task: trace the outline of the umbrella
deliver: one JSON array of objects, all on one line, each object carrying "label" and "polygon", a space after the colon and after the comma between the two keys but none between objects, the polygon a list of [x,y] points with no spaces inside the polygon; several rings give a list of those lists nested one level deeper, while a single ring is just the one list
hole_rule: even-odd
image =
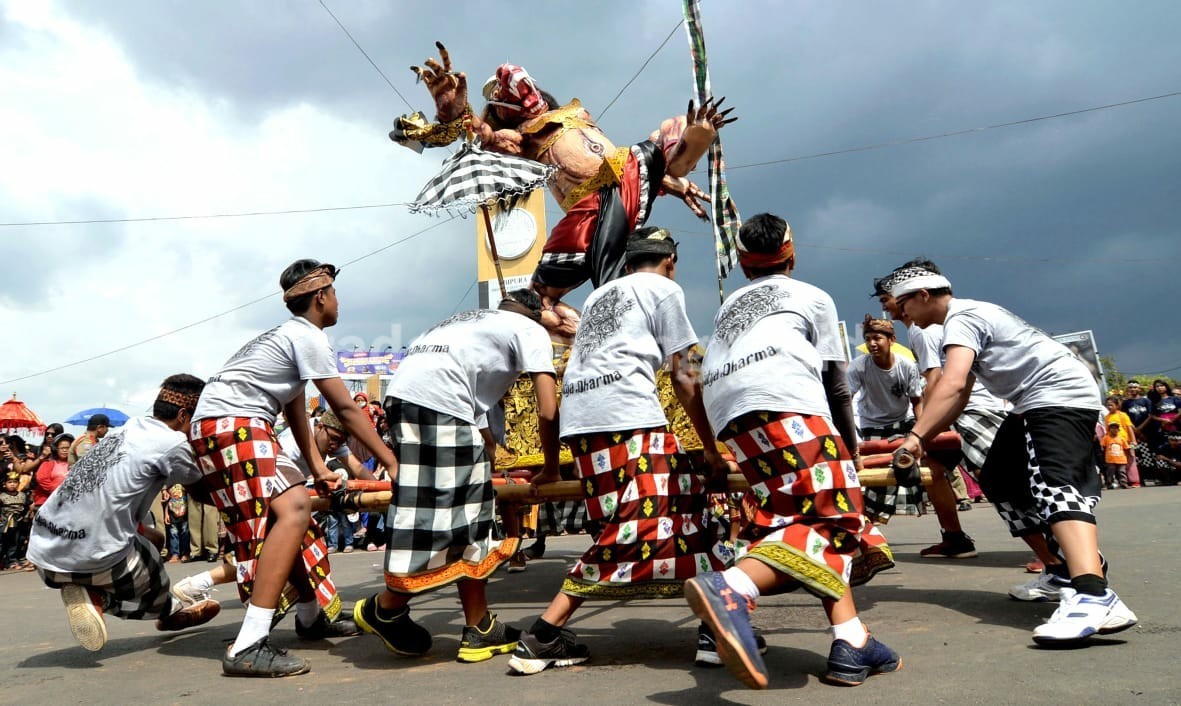
[{"label": "umbrella", "polygon": [[115,409],[102,407],[83,410],[74,414],[64,421],[65,423],[77,426],[86,426],[90,418],[97,414],[105,414],[109,419],[111,426],[120,426],[127,422],[129,417],[124,413]]},{"label": "umbrella", "polygon": [[484,151],[470,142],[465,142],[454,155],[445,160],[441,171],[427,183],[409,208],[412,213],[424,212],[431,216],[441,211],[472,213],[479,209],[483,216],[502,296],[505,296],[505,286],[491,221],[490,207],[498,202],[506,203],[545,185],[557,171],[557,167],[523,158]]},{"label": "umbrella", "polygon": [[0,407],[0,431],[6,431],[20,429],[33,429],[43,432],[46,425],[39,417],[22,402],[16,399],[15,393],[12,399],[4,402]]}]

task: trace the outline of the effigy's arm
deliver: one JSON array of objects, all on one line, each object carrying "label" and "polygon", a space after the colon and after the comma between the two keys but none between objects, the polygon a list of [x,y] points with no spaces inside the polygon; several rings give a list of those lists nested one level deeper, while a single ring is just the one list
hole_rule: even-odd
[{"label": "effigy's arm", "polygon": [[691,99],[685,117],[685,128],[679,139],[666,155],[667,164],[666,173],[674,177],[684,177],[694,169],[698,161],[707,151],[717,137],[718,130],[737,119],[727,117],[734,108],[720,112],[719,108],[725,98],[717,100],[710,99],[697,106]]}]

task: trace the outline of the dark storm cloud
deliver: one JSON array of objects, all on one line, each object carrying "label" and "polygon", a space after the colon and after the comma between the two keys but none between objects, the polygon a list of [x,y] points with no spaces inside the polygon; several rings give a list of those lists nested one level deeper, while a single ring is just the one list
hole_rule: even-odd
[{"label": "dark storm cloud", "polygon": [[[871,279],[914,255],[928,254],[947,270],[959,294],[1004,304],[1039,326],[1056,331],[1094,329],[1101,352],[1114,352],[1121,367],[1139,372],[1181,362],[1181,335],[1161,324],[1176,310],[1171,291],[1153,284],[1167,267],[1130,261],[1147,258],[1176,263],[1181,248],[1176,225],[1181,194],[1180,98],[857,154],[743,169],[744,164],[988,125],[1178,90],[1181,44],[1175,41],[1181,6],[1167,2],[1097,6],[1072,3],[767,3],[705,3],[704,17],[715,92],[737,107],[741,120],[724,132],[732,191],[743,214],[775,211],[791,221],[800,247],[799,276],[831,291],[845,319],[854,320],[877,306],[866,297]],[[114,5],[74,2],[70,12],[109,31],[148,80],[185,85],[234,106],[246,121],[301,101],[375,127],[374,150],[357,159],[382,159],[385,124],[404,107],[317,3],[199,5],[145,2]],[[563,99],[578,95],[593,113],[600,113],[677,20],[677,3],[570,3],[464,4],[463,11],[443,12],[433,5],[328,3],[415,107],[429,112],[427,94],[406,69],[434,52],[433,39],[444,40],[469,78],[477,106],[479,84],[502,60],[526,65],[543,86]],[[449,313],[470,279],[471,264],[449,251],[420,252],[388,259],[385,288],[364,293],[345,309],[357,328],[383,331],[391,319],[413,334]],[[641,139],[664,117],[683,109],[692,81],[684,35],[679,31],[601,122],[617,144]],[[680,273],[699,332],[707,334],[717,299],[707,232],[677,204],[665,198],[650,221],[685,230]],[[431,280],[408,286],[422,272]]]}]

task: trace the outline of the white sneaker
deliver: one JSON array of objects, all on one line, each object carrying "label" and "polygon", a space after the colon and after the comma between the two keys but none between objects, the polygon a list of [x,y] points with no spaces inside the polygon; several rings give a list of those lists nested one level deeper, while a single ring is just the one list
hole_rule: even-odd
[{"label": "white sneaker", "polygon": [[1059,601],[1061,589],[1070,585],[1068,581],[1044,570],[1034,578],[1026,583],[1012,587],[1008,593],[1011,598],[1022,601],[1035,601],[1039,602],[1052,601]]},{"label": "white sneaker", "polygon": [[1137,617],[1119,598],[1112,590],[1107,589],[1103,597],[1077,593],[1074,588],[1064,587],[1060,591],[1060,606],[1046,623],[1034,629],[1033,640],[1038,643],[1049,644],[1076,641],[1098,634],[1109,634],[1118,632],[1134,626],[1138,621]]},{"label": "white sneaker", "polygon": [[188,608],[193,606],[203,601],[211,599],[212,589],[201,590],[195,586],[191,576],[182,579],[171,586],[170,593],[183,607]]}]

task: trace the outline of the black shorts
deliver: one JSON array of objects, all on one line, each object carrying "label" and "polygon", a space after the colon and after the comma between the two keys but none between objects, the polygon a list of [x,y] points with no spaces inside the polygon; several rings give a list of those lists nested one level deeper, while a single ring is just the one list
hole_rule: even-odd
[{"label": "black shorts", "polygon": [[1047,525],[1066,520],[1077,520],[1095,523],[1093,508],[1101,494],[1101,482],[1092,457],[1092,443],[1099,412],[1091,409],[1049,407],[1030,410],[1022,414],[1010,413],[998,429],[980,474],[980,485],[1016,536],[1046,529]]}]

